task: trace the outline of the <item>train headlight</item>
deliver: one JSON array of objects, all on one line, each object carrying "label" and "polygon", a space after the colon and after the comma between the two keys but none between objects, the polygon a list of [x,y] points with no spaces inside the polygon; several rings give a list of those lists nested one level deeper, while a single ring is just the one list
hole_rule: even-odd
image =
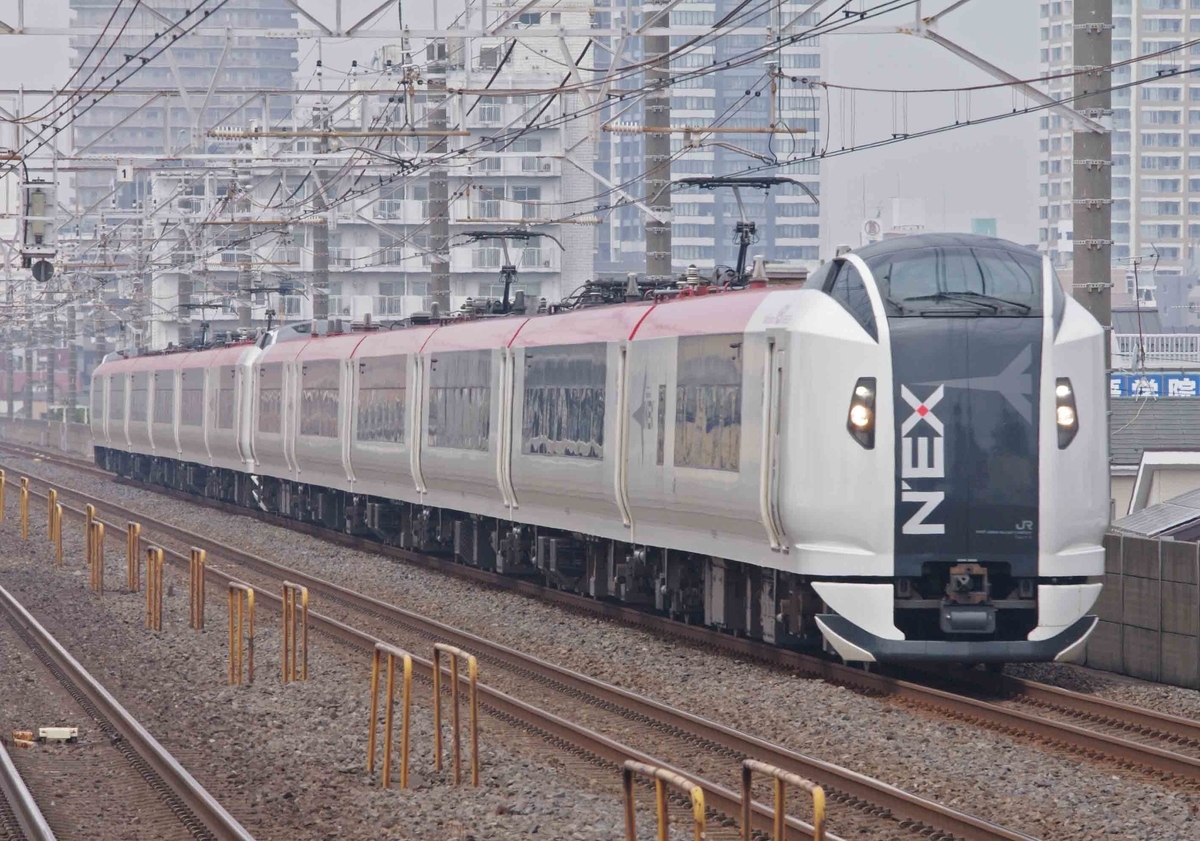
[{"label": "train headlight", "polygon": [[876,383],[875,378],[866,377],[858,379],[852,393],[847,419],[847,428],[852,437],[865,449],[873,449],[875,442],[875,401]]},{"label": "train headlight", "polygon": [[1058,447],[1063,450],[1071,443],[1078,431],[1078,419],[1074,392],[1069,378],[1058,378],[1056,382],[1055,393],[1056,408],[1055,417],[1058,434]]}]

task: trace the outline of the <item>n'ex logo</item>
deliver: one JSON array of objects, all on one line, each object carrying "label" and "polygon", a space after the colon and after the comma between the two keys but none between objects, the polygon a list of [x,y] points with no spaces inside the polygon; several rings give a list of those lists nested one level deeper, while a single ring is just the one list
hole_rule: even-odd
[{"label": "n'ex logo", "polygon": [[[945,498],[945,491],[936,488],[945,477],[945,449],[944,426],[933,410],[944,397],[944,384],[939,386],[924,400],[918,399],[906,386],[901,385],[901,398],[914,410],[901,426],[901,501],[905,503],[919,503],[919,507],[902,526],[901,533],[907,535],[941,535],[945,533],[945,523],[930,521]],[[921,487],[914,487],[909,480],[917,481]]]}]

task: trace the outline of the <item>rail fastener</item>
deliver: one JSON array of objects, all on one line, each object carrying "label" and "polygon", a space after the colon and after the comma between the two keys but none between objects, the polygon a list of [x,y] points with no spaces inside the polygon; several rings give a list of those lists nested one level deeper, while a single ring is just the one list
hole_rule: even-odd
[{"label": "rail fastener", "polygon": [[[283,661],[282,678],[284,683],[290,683],[295,680],[308,680],[308,588],[288,581],[283,581]],[[296,659],[298,651],[300,659],[300,670],[296,670]],[[298,597],[300,601],[299,611],[295,606]]]},{"label": "rail fastener", "polygon": [[205,619],[205,571],[207,560],[206,550],[192,547],[190,551],[189,562],[190,627],[197,630],[203,630]]},{"label": "rail fastener", "polygon": [[752,777],[755,772],[773,777],[774,803],[774,822],[772,838],[783,840],[786,836],[786,785],[806,791],[813,797],[813,841],[821,841],[825,838],[826,808],[824,790],[820,785],[777,767],[756,760],[745,759],[742,768],[742,817],[743,841],[751,841],[752,835],[751,821]]},{"label": "rail fastener", "polygon": [[671,787],[689,796],[693,810],[694,841],[703,841],[705,837],[706,815],[704,791],[699,785],[672,771],[632,760],[626,760],[622,768],[625,812],[625,841],[637,841],[635,817],[634,784],[635,776],[639,775],[653,780],[655,785],[657,820],[657,841],[668,841],[669,833],[668,798],[667,789]]},{"label": "rail fastener", "polygon": [[146,610],[145,627],[153,631],[162,631],[163,568],[164,564],[164,550],[159,547],[147,547],[146,556]]},{"label": "rail fastener", "polygon": [[469,704],[469,729],[471,745],[471,786],[478,787],[480,783],[478,728],[478,662],[475,656],[448,644],[435,643],[433,657],[434,745],[435,769],[440,771],[442,767],[441,701],[441,654],[449,655],[450,671],[452,706],[452,736],[454,785],[459,785],[461,781],[461,758],[459,702],[460,689],[459,660],[466,659],[468,668]]},{"label": "rail fastener", "polygon": [[127,523],[126,534],[127,541],[126,545],[127,555],[127,589],[134,594],[140,590],[141,533],[142,529],[139,523],[131,521]]},{"label": "rail fastener", "polygon": [[[229,582],[228,593],[229,623],[229,667],[228,684],[233,685],[253,684],[254,675],[255,597],[255,589],[241,582]],[[245,665],[245,678],[243,681],[243,669]]]},{"label": "rail fastener", "polygon": [[391,782],[391,758],[392,754],[396,660],[400,660],[403,666],[402,681],[400,788],[405,790],[408,784],[413,656],[400,648],[377,641],[372,658],[370,717],[370,730],[368,742],[368,772],[373,773],[375,768],[376,736],[378,709],[378,691],[382,666],[385,661],[387,678],[385,708],[382,786],[388,788]]}]

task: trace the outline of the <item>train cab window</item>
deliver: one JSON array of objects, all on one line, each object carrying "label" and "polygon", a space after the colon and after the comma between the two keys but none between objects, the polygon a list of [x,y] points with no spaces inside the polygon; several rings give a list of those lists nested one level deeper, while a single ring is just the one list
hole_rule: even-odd
[{"label": "train cab window", "polygon": [[878,332],[870,298],[865,283],[856,267],[848,261],[842,260],[836,262],[835,269],[826,278],[824,290],[847,310],[872,338],[878,342]]},{"label": "train cab window", "polygon": [[867,263],[876,281],[890,316],[896,317],[947,316],[1040,317],[1042,313],[1042,257],[1033,251],[976,246],[951,245],[919,247],[886,252],[868,258]]}]

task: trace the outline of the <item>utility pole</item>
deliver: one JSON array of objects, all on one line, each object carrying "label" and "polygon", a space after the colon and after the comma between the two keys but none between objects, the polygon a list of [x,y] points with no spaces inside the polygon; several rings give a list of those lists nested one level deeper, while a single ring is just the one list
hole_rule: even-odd
[{"label": "utility pole", "polygon": [[[449,182],[446,167],[440,162],[430,168],[428,191],[429,199],[432,299],[441,316],[449,315],[451,307],[451,292],[449,234]],[[435,156],[445,156],[448,150],[446,96],[446,40],[440,39],[431,42],[436,54],[428,66],[426,90],[433,108],[429,113],[428,126],[434,136],[430,139],[429,152]]]},{"label": "utility pole", "polygon": [[50,411],[56,398],[56,382],[55,382],[57,362],[56,357],[58,340],[56,319],[52,310],[48,318],[48,328],[47,333],[48,339],[45,393],[46,397],[47,411]]},{"label": "utility pole", "polygon": [[[323,333],[328,330],[329,258],[329,241],[328,208],[324,191],[325,187],[324,180],[318,177],[315,187],[314,203],[315,223],[312,227],[313,237],[313,280],[310,291],[312,303],[312,317],[314,322],[321,322],[318,329]],[[314,107],[314,129],[321,132],[330,132],[332,127],[327,106]],[[316,142],[316,155],[319,157],[329,152],[329,134],[323,134]]]},{"label": "utility pole", "polygon": [[[1112,133],[1084,129],[1073,132],[1073,284],[1077,300],[1085,306],[1105,329],[1106,368],[1111,367],[1111,251]],[[1076,0],[1074,7],[1074,28],[1073,47],[1075,70],[1080,71],[1074,78],[1074,109],[1094,120],[1111,125],[1111,71],[1106,69],[1112,62],[1112,0]]]},{"label": "utility pole", "polygon": [[4,368],[7,399],[6,416],[7,420],[11,422],[14,417],[14,401],[13,351],[11,335],[5,330],[4,349]]},{"label": "utility pole", "polygon": [[78,350],[76,332],[76,306],[72,303],[67,305],[64,343],[67,350],[67,409],[70,420],[74,421],[77,404],[77,356]]},{"label": "utility pole", "polygon": [[[672,276],[672,249],[670,171],[671,137],[670,131],[671,119],[669,59],[670,39],[668,35],[648,35],[643,38],[646,63],[646,87],[649,92],[644,103],[646,205],[666,222],[647,214],[645,224],[646,279],[652,283],[667,282]],[[647,28],[666,29],[669,23],[669,11],[662,0],[644,3]]]},{"label": "utility pole", "polygon": [[33,420],[33,396],[34,392],[33,385],[35,362],[35,355],[33,345],[33,335],[31,327],[26,339],[24,354],[25,380],[24,386],[23,417],[29,420]]}]

